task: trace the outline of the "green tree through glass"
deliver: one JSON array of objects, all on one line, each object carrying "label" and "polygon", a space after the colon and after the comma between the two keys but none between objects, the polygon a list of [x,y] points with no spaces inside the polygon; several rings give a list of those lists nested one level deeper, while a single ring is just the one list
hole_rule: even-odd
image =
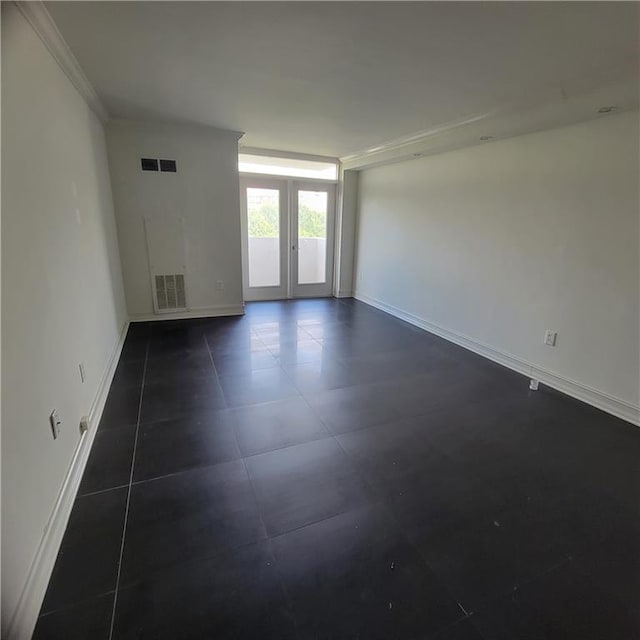
[{"label": "green tree through glass", "polygon": [[[249,237],[277,237],[279,234],[278,224],[279,218],[277,205],[265,202],[258,207],[252,208],[248,223]],[[325,212],[310,208],[307,204],[301,203],[299,209],[299,233],[300,237],[322,238],[326,237],[326,216]]]},{"label": "green tree through glass", "polygon": [[255,205],[252,207],[248,222],[249,237],[276,237],[279,235],[278,222],[279,218],[277,205],[266,202],[262,202],[259,208]]}]

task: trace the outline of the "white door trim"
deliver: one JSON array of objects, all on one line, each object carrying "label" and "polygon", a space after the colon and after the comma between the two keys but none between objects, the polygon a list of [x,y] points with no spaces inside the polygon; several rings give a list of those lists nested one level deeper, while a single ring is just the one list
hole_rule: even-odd
[{"label": "white door trim", "polygon": [[[321,183],[310,181],[299,181],[292,181],[290,190],[291,196],[291,227],[290,234],[292,247],[296,246],[291,251],[291,297],[295,298],[304,297],[330,297],[333,292],[333,283],[335,244],[335,184]],[[316,284],[298,284],[298,248],[299,244],[298,231],[298,191],[321,191],[327,193],[327,232],[325,250],[325,282]]]},{"label": "white door trim", "polygon": [[[245,301],[284,299],[289,297],[289,253],[288,248],[290,243],[289,230],[289,191],[286,179],[269,178],[252,176],[242,176],[240,181],[241,228],[242,238],[242,266],[243,296]],[[251,287],[249,283],[247,193],[247,189],[252,187],[278,190],[280,195],[279,202],[279,233],[280,282],[278,286],[271,286]]]},{"label": "white door trim", "polygon": [[[325,181],[305,180],[244,174],[240,178],[241,232],[243,296],[245,301],[271,300],[306,297],[330,297],[333,293],[334,281],[336,189],[335,183]],[[279,244],[280,256],[280,282],[278,286],[250,287],[249,282],[249,263],[247,189],[252,187],[278,190],[280,194],[280,240]],[[325,263],[326,267],[325,282],[314,284],[298,284],[298,194],[300,190],[327,192],[327,230]]]}]

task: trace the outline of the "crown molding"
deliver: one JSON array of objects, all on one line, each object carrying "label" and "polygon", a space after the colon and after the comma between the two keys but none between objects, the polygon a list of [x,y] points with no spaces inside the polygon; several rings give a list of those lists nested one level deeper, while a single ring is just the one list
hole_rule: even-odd
[{"label": "crown molding", "polygon": [[106,122],[109,118],[109,114],[89,80],[46,9],[41,1],[14,2],[15,5],[29,23],[51,54],[60,67],[79,93],[102,122]]},{"label": "crown molding", "polygon": [[207,135],[211,135],[220,137],[231,138],[236,141],[240,140],[246,133],[240,131],[225,129],[200,123],[176,120],[113,117],[109,119],[109,128],[119,128],[146,129],[150,131],[156,131],[159,129],[164,129],[168,131],[185,132],[190,132],[199,136]]},{"label": "crown molding", "polygon": [[410,160],[472,146],[491,143],[503,139],[574,124],[592,119],[608,117],[612,114],[599,114],[597,109],[603,105],[616,105],[615,114],[638,108],[637,78],[626,77],[594,89],[567,96],[561,87],[549,91],[545,99],[532,104],[526,102],[507,104],[500,109],[471,115],[466,118],[379,144],[373,147],[340,157],[344,169],[363,169]]},{"label": "crown molding", "polygon": [[401,150],[412,146],[411,145],[423,143],[431,138],[474,123],[483,121],[495,114],[490,112],[471,116],[462,120],[451,122],[429,129],[417,132],[404,136],[383,142],[372,147],[351,153],[340,158],[341,163],[347,167],[356,165],[360,162],[383,155],[387,153]]}]

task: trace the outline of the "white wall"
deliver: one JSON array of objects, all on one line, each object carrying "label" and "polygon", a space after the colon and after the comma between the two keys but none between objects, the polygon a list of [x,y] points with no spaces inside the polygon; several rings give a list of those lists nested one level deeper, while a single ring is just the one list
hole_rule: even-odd
[{"label": "white wall", "polygon": [[[465,337],[552,374],[612,397],[632,411],[639,399],[639,128],[637,111],[609,116],[580,124],[514,138],[363,172],[360,181],[356,279],[357,297],[410,314],[458,337]],[[541,344],[547,328],[559,331],[556,348]]]},{"label": "white wall", "polygon": [[[107,142],[128,311],[132,319],[153,314],[153,306],[144,223],[144,218],[184,217],[187,264],[187,285],[190,308],[194,314],[239,313],[243,303],[238,169],[237,164],[237,147],[238,133],[205,127],[116,120],[107,125]],[[141,171],[140,157],[173,159],[177,161],[177,173]],[[224,280],[224,290],[216,290],[216,280]]]},{"label": "white wall", "polygon": [[335,297],[351,297],[353,293],[354,265],[357,207],[359,172],[351,170],[341,171],[340,196],[336,229],[337,238],[336,249],[336,270],[334,292]]},{"label": "white wall", "polygon": [[[89,413],[125,322],[126,315],[108,171],[103,127],[13,3],[2,3],[2,624],[4,637],[78,442],[80,417]],[[47,417],[56,408],[64,421],[59,438],[54,442]],[[79,362],[85,364],[87,379],[83,385],[79,373]]]}]

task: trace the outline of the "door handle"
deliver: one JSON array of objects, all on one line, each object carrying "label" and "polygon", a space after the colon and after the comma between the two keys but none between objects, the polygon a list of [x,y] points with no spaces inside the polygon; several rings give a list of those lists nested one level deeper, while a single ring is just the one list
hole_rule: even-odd
[{"label": "door handle", "polygon": [[292,251],[295,251],[296,249],[295,245],[292,245]]}]

